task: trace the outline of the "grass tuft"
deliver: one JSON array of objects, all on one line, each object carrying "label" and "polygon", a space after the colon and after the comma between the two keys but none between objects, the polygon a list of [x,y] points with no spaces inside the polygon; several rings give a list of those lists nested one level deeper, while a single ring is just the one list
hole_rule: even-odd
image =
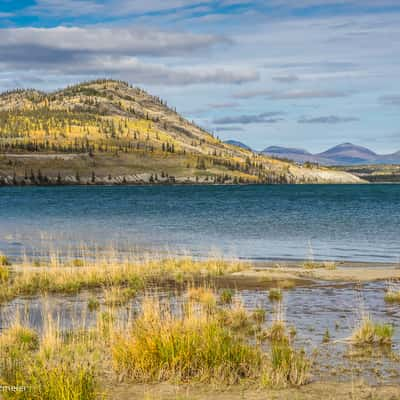
[{"label": "grass tuft", "polygon": [[231,304],[233,300],[234,295],[234,291],[231,289],[225,289],[221,292],[220,296],[220,300],[222,304]]},{"label": "grass tuft", "polygon": [[281,301],[283,297],[283,294],[281,289],[279,288],[271,288],[269,291],[268,298],[269,296],[270,301]]},{"label": "grass tuft", "polygon": [[0,265],[0,284],[4,284],[8,282],[10,277],[10,272],[8,268],[8,267]]},{"label": "grass tuft", "polygon": [[127,304],[136,294],[136,290],[132,288],[123,288],[116,286],[111,287],[104,290],[104,301],[107,306],[116,307],[122,306]]},{"label": "grass tuft", "polygon": [[271,354],[271,370],[269,376],[269,385],[276,387],[285,387],[289,385],[299,386],[307,383],[309,379],[311,364],[309,360],[306,357],[304,351],[296,351],[288,343],[280,343],[272,345]]},{"label": "grass tuft", "polygon": [[0,254],[0,266],[4,266],[3,267],[7,266],[11,266],[11,262],[9,258],[5,255],[1,253]]},{"label": "grass tuft", "polygon": [[400,289],[398,292],[392,289],[387,291],[384,297],[384,300],[389,303],[400,303]]},{"label": "grass tuft", "polygon": [[320,262],[311,261],[307,261],[302,264],[303,268],[308,270],[319,269],[336,270],[337,268],[337,263],[328,261]]},{"label": "grass tuft", "polygon": [[185,382],[194,381],[207,382],[215,381],[230,384],[237,383],[246,378],[253,378],[257,376],[263,360],[262,353],[256,348],[248,344],[241,338],[220,323],[216,317],[207,313],[197,313],[190,307],[186,307],[183,315],[179,317],[174,315],[169,308],[162,311],[159,302],[146,298],[142,313],[134,323],[130,334],[126,336],[117,334],[114,338],[112,348],[114,367],[118,373],[123,373],[136,382],[158,382],[171,380],[179,382]]},{"label": "grass tuft", "polygon": [[211,289],[203,287],[192,287],[188,289],[187,296],[189,300],[195,302],[200,303],[207,307],[212,308],[216,306],[217,302],[217,301],[216,297],[214,293]]},{"label": "grass tuft", "polygon": [[331,336],[328,328],[327,328],[323,336],[322,342],[325,343],[326,343],[330,342],[331,338]]},{"label": "grass tuft", "polygon": [[388,324],[381,324],[375,323],[368,317],[364,317],[359,325],[353,333],[351,338],[352,342],[356,345],[388,345],[392,343],[392,338],[394,333],[394,329],[392,325]]},{"label": "grass tuft", "polygon": [[99,309],[100,308],[100,304],[99,300],[95,297],[90,297],[88,301],[88,310],[91,312],[93,312]]},{"label": "grass tuft", "polygon": [[288,337],[286,333],[286,327],[283,321],[274,321],[268,331],[268,337],[272,342],[281,343],[288,343],[289,341]]},{"label": "grass tuft", "polygon": [[266,319],[266,310],[265,310],[262,308],[257,308],[259,309],[254,310],[252,314],[252,318],[255,322],[256,324],[260,325],[264,323]]}]

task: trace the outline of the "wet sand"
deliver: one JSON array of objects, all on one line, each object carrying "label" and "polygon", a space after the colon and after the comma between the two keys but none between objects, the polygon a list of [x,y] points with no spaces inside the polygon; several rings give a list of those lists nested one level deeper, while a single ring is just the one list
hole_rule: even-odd
[{"label": "wet sand", "polygon": [[318,281],[349,282],[369,282],[387,280],[396,280],[400,279],[400,266],[396,263],[385,263],[347,262],[337,263],[335,269],[323,268],[306,269],[303,266],[304,261],[279,261],[277,262],[255,263],[247,270],[231,274],[238,278],[262,280],[281,280],[285,279],[303,282]]},{"label": "wet sand", "polygon": [[223,400],[317,400],[325,399],[326,400],[365,400],[377,399],[382,400],[394,400],[400,398],[400,386],[386,386],[372,387],[362,382],[356,382],[343,384],[333,383],[319,383],[314,383],[298,388],[291,388],[279,390],[261,389],[257,390],[246,387],[238,387],[223,389],[220,387],[208,388],[204,385],[184,386],[175,386],[170,384],[148,385],[139,385],[119,384],[108,391],[110,395],[110,399],[121,400]]}]

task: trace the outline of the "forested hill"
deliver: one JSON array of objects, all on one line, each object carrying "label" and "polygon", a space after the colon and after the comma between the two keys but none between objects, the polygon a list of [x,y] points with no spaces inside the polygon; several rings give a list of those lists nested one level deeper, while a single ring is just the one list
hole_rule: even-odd
[{"label": "forested hill", "polygon": [[0,184],[101,183],[140,183],[187,182],[210,183],[283,183],[356,182],[357,178],[347,173],[312,167],[299,167],[286,162],[275,160],[242,148],[224,143],[194,123],[187,121],[161,99],[121,81],[107,80],[97,80],[76,85],[51,93],[45,93],[34,90],[17,90],[0,94]]}]

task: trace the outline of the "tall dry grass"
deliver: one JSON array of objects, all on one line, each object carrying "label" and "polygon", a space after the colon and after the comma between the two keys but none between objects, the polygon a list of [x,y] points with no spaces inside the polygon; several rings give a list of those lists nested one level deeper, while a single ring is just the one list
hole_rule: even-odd
[{"label": "tall dry grass", "polygon": [[297,385],[306,384],[311,366],[304,354],[295,350],[288,341],[273,341],[266,347],[255,339],[255,332],[260,330],[260,321],[235,298],[235,302],[228,305],[219,301],[217,294],[208,287],[197,288],[190,286],[187,292],[171,299],[152,294],[145,295],[138,312],[132,313],[128,319],[121,319],[118,312],[120,303],[106,304],[103,298],[102,308],[97,313],[96,324],[86,327],[85,316],[81,316],[82,321],[68,330],[61,329],[58,315],[53,315],[51,308],[45,309],[43,330],[36,331],[17,318],[11,326],[0,333],[0,384],[26,388],[25,392],[4,394],[4,399],[91,400],[103,397],[101,386],[105,376],[109,385],[121,379],[143,383],[154,383],[168,381],[176,383],[215,383],[229,385],[247,382],[259,387]]},{"label": "tall dry grass", "polygon": [[95,370],[95,364],[92,359],[90,350],[81,351],[84,345],[90,348],[89,343],[85,342],[82,337],[70,343],[65,340],[61,331],[55,325],[47,326],[42,334],[41,334],[15,320],[13,325],[0,334],[0,383],[3,388],[16,388],[12,391],[2,390],[3,399],[34,400],[92,400],[100,398],[101,394],[97,381]]},{"label": "tall dry grass", "polygon": [[10,276],[4,266],[0,271],[0,302],[9,300],[20,295],[31,295],[49,293],[76,293],[84,289],[89,289],[107,287],[125,287],[133,289],[139,289],[151,284],[179,283],[180,284],[200,279],[207,279],[239,271],[247,267],[244,263],[232,261],[226,261],[219,259],[211,259],[204,261],[195,260],[191,258],[139,259],[135,257],[115,255],[106,256],[102,255],[82,256],[79,263],[75,259],[62,262],[58,252],[52,252],[45,263],[41,263],[39,267],[35,267],[33,261],[25,259],[23,265],[15,268]]}]

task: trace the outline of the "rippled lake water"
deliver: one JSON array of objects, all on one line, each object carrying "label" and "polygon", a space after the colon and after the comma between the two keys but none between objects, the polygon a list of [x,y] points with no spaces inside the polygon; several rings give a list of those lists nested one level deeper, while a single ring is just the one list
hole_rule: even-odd
[{"label": "rippled lake water", "polygon": [[215,253],[252,260],[291,259],[304,259],[312,254],[315,259],[328,259],[362,261],[383,261],[398,262],[400,254],[400,185],[316,185],[294,186],[208,186],[52,187],[0,187],[0,250],[16,257],[24,252],[39,253],[48,247],[73,247],[82,243],[99,246],[115,245],[120,249],[134,248],[160,252],[166,250],[175,254],[189,253],[195,256],[205,256]]}]

